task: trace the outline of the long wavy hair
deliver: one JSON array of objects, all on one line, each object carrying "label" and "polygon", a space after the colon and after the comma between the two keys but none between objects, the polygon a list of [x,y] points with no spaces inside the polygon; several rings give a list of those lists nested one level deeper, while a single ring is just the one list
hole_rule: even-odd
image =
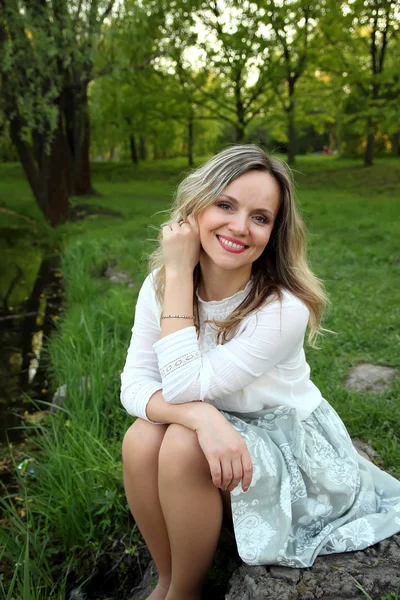
[{"label": "long wavy hair", "polygon": [[[190,172],[178,186],[168,218],[160,227],[158,248],[149,256],[149,270],[159,269],[155,275],[156,300],[162,305],[164,296],[165,282],[165,269],[161,242],[162,238],[161,227],[185,219],[191,214],[196,218],[200,212],[215,202],[226,186],[245,173],[252,170],[267,172],[278,182],[281,191],[280,206],[268,244],[261,255],[252,265],[252,284],[246,297],[236,309],[224,320],[214,320],[218,343],[224,343],[232,338],[242,320],[250,313],[275,300],[282,300],[282,289],[288,290],[305,303],[310,313],[308,342],[314,348],[319,348],[314,344],[317,336],[328,330],[321,327],[320,321],[328,300],[322,282],[312,272],[307,263],[305,226],[296,206],[292,175],[288,166],[283,162],[266,154],[264,150],[254,144],[232,146],[220,152],[200,167]],[[199,312],[196,291],[201,278],[199,263],[194,270],[194,285],[193,308],[197,332],[199,332]]]}]

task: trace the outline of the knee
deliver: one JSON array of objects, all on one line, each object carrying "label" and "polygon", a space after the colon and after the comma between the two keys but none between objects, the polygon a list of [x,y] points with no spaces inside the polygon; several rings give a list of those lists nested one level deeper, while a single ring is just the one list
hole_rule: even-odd
[{"label": "knee", "polygon": [[171,424],[165,434],[159,453],[159,468],[161,474],[180,477],[185,474],[196,472],[200,469],[206,469],[207,462],[203,453],[199,445],[196,433],[186,427],[176,424]]},{"label": "knee", "polygon": [[168,425],[155,425],[138,417],[135,422],[131,425],[125,434],[122,444],[122,459],[125,468],[133,469],[135,468],[146,468],[149,462],[158,460],[158,454]]}]

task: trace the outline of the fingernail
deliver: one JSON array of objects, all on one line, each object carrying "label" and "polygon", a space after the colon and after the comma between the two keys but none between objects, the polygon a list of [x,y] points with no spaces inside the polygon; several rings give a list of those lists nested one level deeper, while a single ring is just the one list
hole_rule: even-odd
[{"label": "fingernail", "polygon": [[250,487],[246,486],[244,488],[244,492],[247,492],[249,488]]}]

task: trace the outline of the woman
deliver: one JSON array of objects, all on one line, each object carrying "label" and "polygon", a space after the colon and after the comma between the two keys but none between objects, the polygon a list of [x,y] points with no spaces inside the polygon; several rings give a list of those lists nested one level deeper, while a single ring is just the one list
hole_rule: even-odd
[{"label": "woman", "polygon": [[201,597],[201,588],[217,546],[224,512],[231,521],[240,555],[247,564],[277,564],[296,567],[311,566],[317,555],[365,548],[400,530],[400,483],[357,455],[342,421],[310,380],[302,342],[308,324],[310,344],[321,333],[320,318],[326,299],[321,283],[311,272],[306,263],[304,227],[295,205],[290,174],[283,164],[252,144],[225,149],[191,174],[180,184],[169,220],[161,229],[160,247],[151,258],[151,272],[140,290],[127,360],[122,376],[121,401],[130,414],[139,417],[126,433],[123,444],[124,482],[130,509],[158,568],[159,582],[149,599],[194,600]]}]

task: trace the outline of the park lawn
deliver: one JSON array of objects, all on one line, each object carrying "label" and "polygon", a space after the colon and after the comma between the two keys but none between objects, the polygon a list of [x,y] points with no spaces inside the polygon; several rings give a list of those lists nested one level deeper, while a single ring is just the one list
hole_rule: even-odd
[{"label": "park lawn", "polygon": [[[87,199],[74,199],[74,204],[90,204],[116,211],[120,216],[95,216],[59,227],[55,233],[45,225],[31,197],[18,165],[0,165],[0,204],[35,219],[38,225],[30,227],[47,247],[61,244],[65,295],[64,311],[48,345],[47,358],[53,389],[67,382],[69,391],[65,406],[37,427],[36,480],[20,480],[24,492],[7,514],[11,525],[18,528],[30,558],[28,571],[19,570],[15,586],[30,586],[34,598],[63,598],[67,570],[71,571],[67,585],[92,572],[91,565],[100,563],[106,553],[116,559],[133,560],[140,549],[141,540],[130,521],[123,492],[120,447],[123,433],[132,420],[119,405],[119,372],[122,368],[133,322],[135,301],[146,272],[146,258],[155,246],[157,229],[164,218],[176,185],[187,168],[183,158],[169,161],[153,161],[135,168],[128,163],[93,165],[94,187],[103,195]],[[398,416],[400,408],[400,378],[382,394],[349,392],[344,385],[351,366],[366,362],[394,367],[399,370],[400,324],[400,249],[399,159],[379,159],[374,167],[365,169],[356,161],[312,156],[298,158],[295,176],[300,209],[308,227],[311,266],[325,284],[332,302],[322,325],[336,333],[327,333],[320,341],[321,350],[306,349],[312,377],[326,399],[336,408],[352,435],[371,443],[381,456],[383,467],[399,477],[400,426]],[[113,261],[132,276],[134,287],[115,286],[101,276],[105,266]],[[4,530],[2,537],[7,543],[7,556],[19,565],[21,548]],[[7,226],[28,228],[17,217],[7,216]],[[122,568],[119,579],[129,581]]]}]

